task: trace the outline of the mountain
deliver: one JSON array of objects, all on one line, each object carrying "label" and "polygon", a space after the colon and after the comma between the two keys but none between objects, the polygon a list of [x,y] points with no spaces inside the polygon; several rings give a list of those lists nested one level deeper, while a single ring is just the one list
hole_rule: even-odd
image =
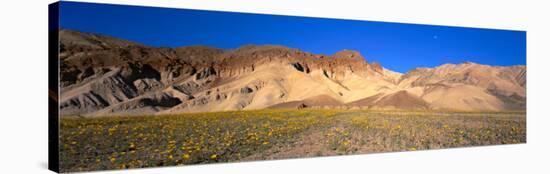
[{"label": "mountain", "polygon": [[358,52],[350,50],[343,50],[332,55],[313,54],[296,49],[274,45],[246,45],[236,49],[227,50],[202,46],[191,46],[175,48],[157,48],[115,38],[69,30],[60,30],[60,115],[100,116],[116,115],[167,114],[173,113],[260,109],[267,108],[336,108],[439,110],[486,111],[525,110],[526,96],[526,66],[511,66],[507,67],[482,65],[469,62],[461,64],[447,64],[433,68],[418,68],[405,74],[391,71],[374,62],[369,62]]}]

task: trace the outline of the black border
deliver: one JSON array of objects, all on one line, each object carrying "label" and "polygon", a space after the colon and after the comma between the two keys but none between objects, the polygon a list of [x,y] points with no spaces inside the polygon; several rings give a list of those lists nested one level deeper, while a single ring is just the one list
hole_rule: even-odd
[{"label": "black border", "polygon": [[58,99],[59,89],[58,85],[59,73],[58,63],[59,49],[59,2],[48,5],[48,89],[48,104],[49,108],[48,121],[48,169],[59,173],[59,134]]}]

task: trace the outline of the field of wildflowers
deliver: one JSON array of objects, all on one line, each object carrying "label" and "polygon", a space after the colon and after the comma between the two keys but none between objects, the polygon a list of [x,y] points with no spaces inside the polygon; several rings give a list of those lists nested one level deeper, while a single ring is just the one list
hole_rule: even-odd
[{"label": "field of wildflowers", "polygon": [[486,145],[526,143],[526,121],[524,112],[469,113],[406,111],[393,111],[325,110],[301,109],[303,110],[268,110],[197,113],[157,116],[124,116],[93,118],[61,118],[60,123],[60,166],[62,172],[134,168],[241,161],[349,154],[404,151]]}]

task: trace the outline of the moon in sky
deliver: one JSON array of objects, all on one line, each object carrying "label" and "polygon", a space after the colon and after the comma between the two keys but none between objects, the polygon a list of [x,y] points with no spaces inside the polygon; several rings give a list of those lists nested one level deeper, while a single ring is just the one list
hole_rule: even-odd
[{"label": "moon in sky", "polygon": [[435,35],[434,34],[433,39],[438,39],[438,37],[439,36]]}]

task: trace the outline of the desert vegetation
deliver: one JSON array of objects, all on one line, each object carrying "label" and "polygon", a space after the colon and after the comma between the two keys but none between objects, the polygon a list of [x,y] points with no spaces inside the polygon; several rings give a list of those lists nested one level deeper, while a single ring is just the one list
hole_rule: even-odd
[{"label": "desert vegetation", "polygon": [[121,116],[88,118],[62,117],[60,121],[60,166],[62,172],[149,167],[226,162],[351,154],[421,150],[486,145],[526,143],[526,125],[525,112],[451,112],[429,111],[378,111],[322,109],[263,109],[265,110],[192,113],[157,116]]}]

